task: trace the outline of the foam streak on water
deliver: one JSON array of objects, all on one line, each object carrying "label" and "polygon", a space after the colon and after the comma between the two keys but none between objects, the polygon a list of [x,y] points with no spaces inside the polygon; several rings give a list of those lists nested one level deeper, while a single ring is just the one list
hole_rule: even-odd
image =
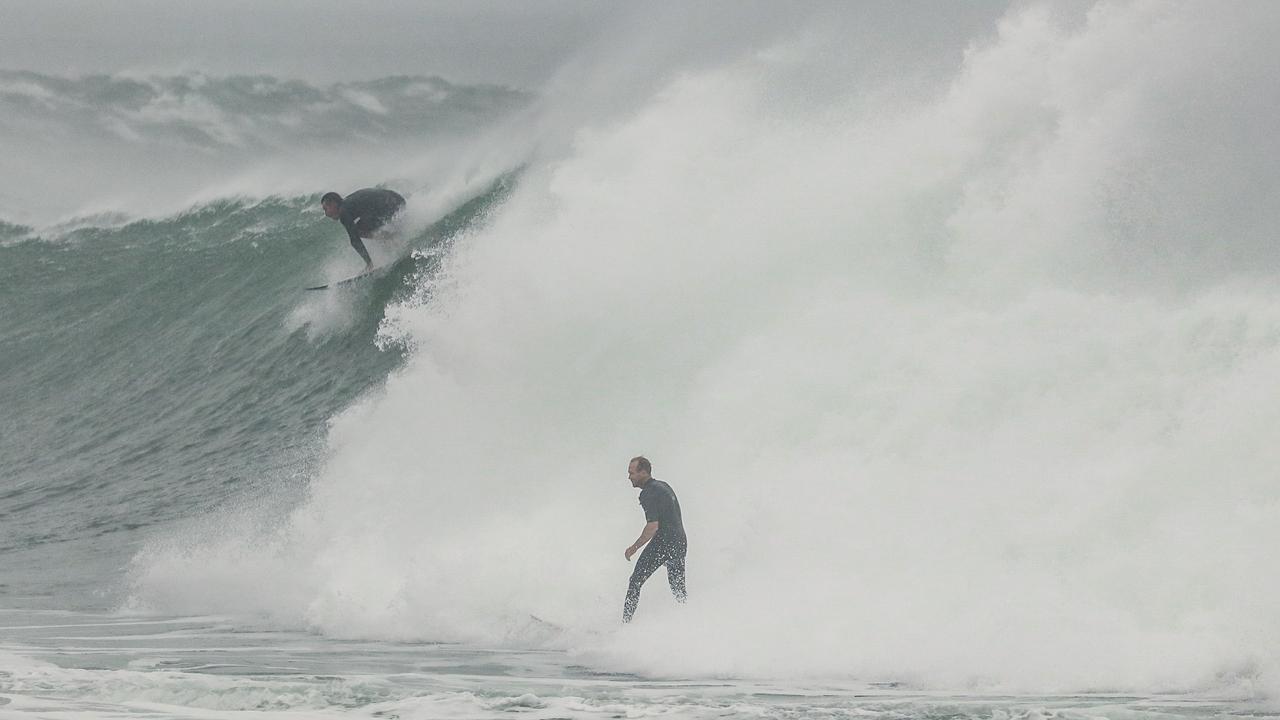
[{"label": "foam streak on water", "polygon": [[155,718],[178,719],[335,717],[466,718],[584,718],[665,716],[687,718],[757,717],[766,718],[896,719],[909,717],[1086,719],[1100,716],[1138,718],[1227,715],[1246,707],[1229,698],[1096,694],[1046,697],[999,697],[928,693],[897,684],[748,682],[728,680],[696,681],[592,672],[561,652],[414,643],[403,644],[329,640],[314,635],[234,625],[223,618],[124,617],[66,613],[0,612],[4,641],[0,649],[0,719]]}]

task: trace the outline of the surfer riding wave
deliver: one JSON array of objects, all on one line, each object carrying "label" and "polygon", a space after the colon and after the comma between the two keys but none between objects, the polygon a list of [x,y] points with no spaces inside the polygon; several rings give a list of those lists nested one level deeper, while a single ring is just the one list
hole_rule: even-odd
[{"label": "surfer riding wave", "polygon": [[372,270],[374,264],[361,238],[371,238],[374,232],[383,227],[405,208],[405,198],[392,190],[376,188],[366,188],[355,191],[344,197],[335,192],[328,192],[321,199],[321,204],[326,216],[340,222],[347,231],[352,246],[365,262],[364,273]]}]

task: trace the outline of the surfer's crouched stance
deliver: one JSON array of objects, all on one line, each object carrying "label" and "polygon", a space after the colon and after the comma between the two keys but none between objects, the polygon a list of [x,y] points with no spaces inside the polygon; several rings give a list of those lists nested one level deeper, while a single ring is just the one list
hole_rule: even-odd
[{"label": "surfer's crouched stance", "polygon": [[630,622],[638,604],[642,584],[661,566],[666,565],[671,590],[677,602],[684,603],[687,597],[685,566],[687,543],[678,499],[669,484],[651,477],[651,463],[647,458],[640,456],[631,460],[628,467],[628,476],[633,487],[641,488],[639,500],[645,512],[646,524],[640,537],[623,553],[628,561],[642,546],[647,545],[638,560],[631,576],[623,611],[623,622]]},{"label": "surfer's crouched stance", "polygon": [[340,222],[347,230],[352,246],[365,262],[365,273],[372,269],[373,263],[361,238],[370,238],[375,231],[382,227],[405,207],[405,199],[397,193],[388,189],[365,188],[351,193],[345,198],[335,192],[328,192],[322,197],[321,202],[325,215]]}]

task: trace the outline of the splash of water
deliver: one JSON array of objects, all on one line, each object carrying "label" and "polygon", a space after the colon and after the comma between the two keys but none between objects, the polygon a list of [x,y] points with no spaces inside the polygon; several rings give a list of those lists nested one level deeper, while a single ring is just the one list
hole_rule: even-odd
[{"label": "splash of water", "polygon": [[334,635],[491,641],[528,612],[577,628],[613,628],[628,570],[620,555],[642,523],[622,474],[628,457],[644,451],[680,495],[690,538],[690,606],[674,608],[656,581],[642,599],[637,627],[574,641],[575,651],[594,664],[652,673],[840,675],[958,685],[1051,689],[1186,688],[1239,679],[1274,684],[1277,624],[1266,600],[1274,594],[1276,407],[1263,399],[1280,391],[1280,298],[1265,282],[1280,266],[1268,229],[1276,227],[1277,141],[1264,121],[1280,108],[1269,43],[1280,17],[1271,4],[1101,3],[1079,18],[1036,6],[1009,14],[992,38],[972,44],[941,91],[896,93],[893,76],[795,101],[795,77],[841,78],[818,31],[670,81],[625,119],[580,127],[567,151],[534,166],[490,225],[457,246],[431,300],[389,312],[413,355],[382,391],[333,419],[327,464],[310,496],[269,541],[204,539],[181,553],[157,550],[138,558],[138,600],[171,610],[257,610]]}]

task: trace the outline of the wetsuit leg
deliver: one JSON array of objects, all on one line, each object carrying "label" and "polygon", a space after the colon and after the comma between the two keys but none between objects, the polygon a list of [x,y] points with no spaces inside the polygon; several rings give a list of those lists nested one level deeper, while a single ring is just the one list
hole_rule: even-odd
[{"label": "wetsuit leg", "polygon": [[687,601],[686,570],[685,562],[686,554],[686,548],[680,547],[666,560],[666,565],[669,584],[676,601],[683,604]]},{"label": "wetsuit leg", "polygon": [[666,560],[665,554],[661,552],[655,543],[650,543],[641,553],[631,576],[623,611],[623,623],[630,622],[638,604],[641,588],[648,579]]},{"label": "wetsuit leg", "polygon": [[394,219],[406,207],[403,199],[396,196],[398,202],[382,208],[359,218],[355,224],[360,237],[371,237],[373,233]]},{"label": "wetsuit leg", "polygon": [[385,223],[385,219],[377,216],[371,217],[361,217],[355,224],[356,229],[360,237],[364,238],[368,238]]}]

